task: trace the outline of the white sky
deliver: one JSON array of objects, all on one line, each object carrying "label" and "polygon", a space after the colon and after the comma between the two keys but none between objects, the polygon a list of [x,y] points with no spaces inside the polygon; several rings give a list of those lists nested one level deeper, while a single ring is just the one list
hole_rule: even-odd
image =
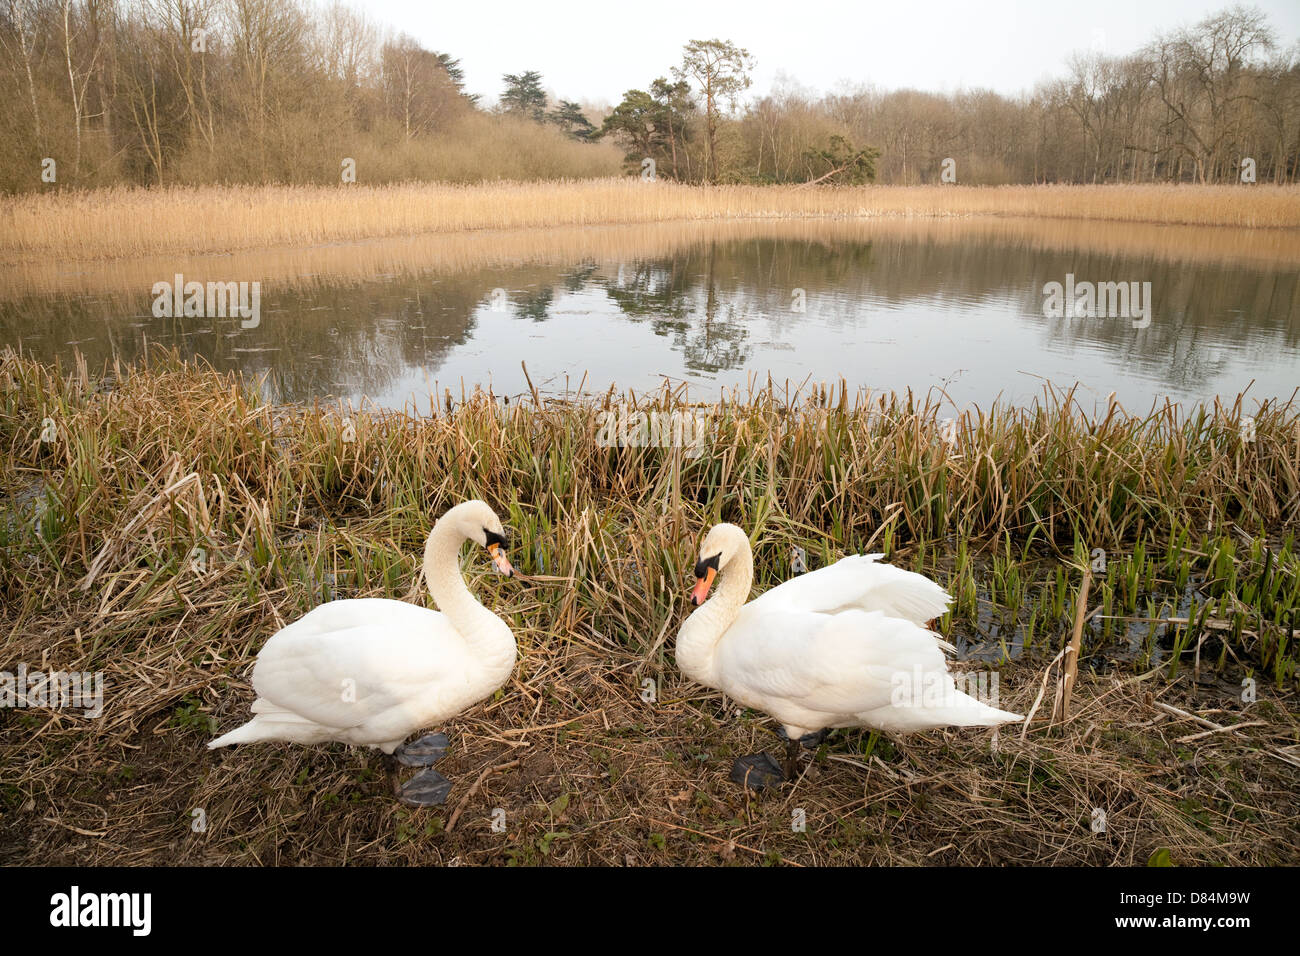
[{"label": "white sky", "polygon": [[[1116,54],[1130,53],[1156,35],[1232,5],[1230,0],[1043,0],[1036,2],[952,2],[948,0],[829,0],[795,3],[785,0],[530,0],[352,0],[379,24],[412,35],[425,46],[461,58],[469,90],[490,104],[501,94],[501,74],[538,70],[547,89],[567,99],[616,104],[628,88],[643,88],[679,61],[682,44],[691,39],[730,38],[756,58],[753,91],[766,92],[780,74],[823,93],[843,82],[872,84],[882,89],[915,88],[939,92],[978,87],[1014,94],[1061,72],[1069,51],[1097,47]],[[1300,39],[1300,1],[1256,0],[1285,47]]]}]

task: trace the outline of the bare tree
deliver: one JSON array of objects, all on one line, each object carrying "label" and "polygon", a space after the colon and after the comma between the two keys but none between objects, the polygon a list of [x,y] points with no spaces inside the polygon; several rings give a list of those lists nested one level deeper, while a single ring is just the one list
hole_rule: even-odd
[{"label": "bare tree", "polygon": [[37,90],[33,67],[37,44],[41,29],[39,8],[36,0],[7,0],[7,17],[11,29],[0,32],[6,54],[13,59],[20,61],[26,76],[26,84],[34,127],[34,141],[39,149],[44,141],[40,109],[38,105]]},{"label": "bare tree", "polygon": [[1204,182],[1223,177],[1226,150],[1237,136],[1238,111],[1248,97],[1242,80],[1253,55],[1274,47],[1274,36],[1260,10],[1235,7],[1201,20],[1194,28],[1182,29],[1153,43],[1148,51],[1154,66],[1153,79],[1167,113],[1163,128],[1173,136],[1172,146],[1193,161],[1197,180]]},{"label": "bare tree", "polygon": [[391,112],[401,123],[407,140],[432,132],[461,106],[461,97],[438,55],[421,47],[413,38],[403,35],[383,45],[380,56],[385,97]]}]

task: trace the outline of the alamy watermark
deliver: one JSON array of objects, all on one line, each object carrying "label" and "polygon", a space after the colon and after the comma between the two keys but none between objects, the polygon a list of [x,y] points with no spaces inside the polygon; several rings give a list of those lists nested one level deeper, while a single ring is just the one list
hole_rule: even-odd
[{"label": "alamy watermark", "polygon": [[595,440],[599,447],[677,447],[684,448],[688,457],[695,458],[702,454],[712,423],[709,413],[680,410],[661,411],[657,410],[641,411],[622,404],[611,410],[603,410],[596,415],[600,427]]},{"label": "alamy watermark", "polygon": [[154,296],[152,314],[156,317],[202,317],[211,318],[240,317],[242,329],[256,328],[260,323],[260,281],[201,282],[195,281],[185,282],[182,274],[176,274],[173,281],[162,280],[153,285],[151,291]]},{"label": "alamy watermark", "polygon": [[1133,328],[1146,328],[1151,324],[1152,308],[1151,282],[1108,282],[1076,281],[1074,274],[1066,274],[1065,283],[1050,281],[1043,286],[1044,301],[1043,313],[1046,318],[1131,318]]},{"label": "alamy watermark", "polygon": [[152,893],[130,892],[115,893],[107,892],[82,892],[78,885],[72,885],[68,892],[53,894],[50,899],[51,910],[49,918],[50,926],[58,928],[95,927],[129,927],[135,937],[149,936],[151,929]]},{"label": "alamy watermark", "polygon": [[29,670],[25,663],[19,663],[16,672],[0,671],[0,708],[29,708],[82,709],[86,718],[102,717],[104,704],[104,672],[75,672]]}]

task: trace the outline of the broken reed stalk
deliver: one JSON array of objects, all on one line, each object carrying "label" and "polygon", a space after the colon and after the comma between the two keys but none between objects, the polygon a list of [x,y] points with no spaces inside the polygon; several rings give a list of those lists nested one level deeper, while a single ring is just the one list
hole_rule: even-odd
[{"label": "broken reed stalk", "polygon": [[1072,634],[1065,656],[1062,669],[1063,677],[1058,695],[1059,713],[1054,713],[1054,719],[1064,720],[1068,718],[1072,695],[1077,676],[1077,670],[1081,647],[1082,634],[1087,614],[1087,604],[1091,583],[1091,567],[1085,564],[1079,592]]}]

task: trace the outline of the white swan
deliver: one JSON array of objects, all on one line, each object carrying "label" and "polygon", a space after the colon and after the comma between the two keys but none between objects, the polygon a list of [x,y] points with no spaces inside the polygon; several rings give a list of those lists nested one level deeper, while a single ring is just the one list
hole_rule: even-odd
[{"label": "white swan", "polygon": [[[704,538],[691,597],[697,608],[683,624],[676,639],[676,663],[690,679],[722,691],[743,705],[772,714],[783,726],[787,741],[786,766],[780,767],[766,753],[740,758],[733,769],[733,779],[756,788],[794,776],[800,742],[815,745],[829,728],[858,727],[904,732],[947,726],[994,726],[1023,717],[993,708],[958,690],[946,666],[945,653],[955,649],[924,625],[945,612],[951,599],[940,586],[921,575],[878,562],[881,555],[853,556],[786,582],[746,604],[754,575],[750,541],[742,529],[726,523],[714,526]],[[714,597],[707,597],[716,575],[721,579]]]},{"label": "white swan", "polygon": [[436,522],[426,541],[423,566],[426,582],[441,612],[389,599],[350,599],[327,602],[271,636],[258,655],[251,680],[257,693],[250,721],[207,744],[212,749],[238,743],[277,740],[306,744],[337,741],[377,748],[407,765],[428,767],[402,787],[402,800],[419,806],[443,803],[451,784],[431,767],[449,745],[444,734],[431,734],[403,747],[403,739],[420,728],[437,725],[490,695],[507,681],[516,662],[517,646],[509,626],[472,597],[459,571],[459,548],[466,539],[486,547],[497,569],[508,575],[514,572],[503,552],[504,530],[496,514],[482,501],[469,501],[453,507]]}]

